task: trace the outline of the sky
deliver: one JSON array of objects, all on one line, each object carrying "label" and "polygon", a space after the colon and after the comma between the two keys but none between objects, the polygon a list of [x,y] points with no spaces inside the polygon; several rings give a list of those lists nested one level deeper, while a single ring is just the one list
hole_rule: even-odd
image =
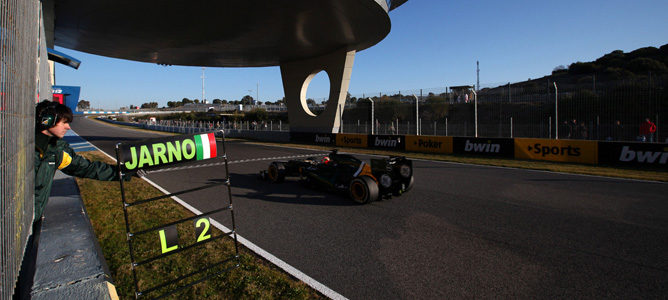
[{"label": "sky", "polygon": [[[356,54],[349,89],[353,96],[403,93],[417,93],[420,89],[444,91],[447,86],[476,85],[476,60],[480,63],[480,86],[485,87],[543,77],[550,74],[555,67],[579,61],[592,61],[615,50],[629,52],[642,47],[659,47],[668,43],[668,1],[663,0],[515,1],[482,0],[476,1],[411,0],[389,13],[393,27],[387,37],[377,44]],[[202,67],[168,66],[109,58],[58,47],[55,49],[83,61],[78,71],[56,63],[56,84],[81,86],[80,99],[90,101],[92,108],[113,109],[157,101],[160,107],[166,106],[167,101],[180,101],[184,98],[202,99]],[[210,102],[214,99],[239,100],[246,94],[263,101],[273,102],[284,97],[279,67],[245,68],[206,67],[205,72],[205,98]],[[319,102],[329,94],[329,81],[323,72],[314,77],[306,96]]]}]

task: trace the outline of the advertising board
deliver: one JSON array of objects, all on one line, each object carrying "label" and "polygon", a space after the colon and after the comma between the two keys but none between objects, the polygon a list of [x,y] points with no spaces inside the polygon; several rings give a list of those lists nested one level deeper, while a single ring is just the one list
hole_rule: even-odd
[{"label": "advertising board", "polygon": [[322,133],[300,132],[290,132],[290,139],[292,142],[308,144],[319,145],[325,145],[330,146],[336,144],[336,134],[328,133]]},{"label": "advertising board", "polygon": [[563,162],[572,162],[594,164],[598,163],[598,142],[594,141],[578,140],[561,140],[543,139],[515,138],[515,157],[519,159],[541,160]]},{"label": "advertising board", "polygon": [[405,150],[405,136],[397,135],[369,135],[369,147],[372,148],[394,150],[401,150],[401,151]]},{"label": "advertising board", "polygon": [[514,156],[514,140],[509,138],[483,138],[461,137],[453,137],[453,152],[459,154],[472,154],[485,156],[489,156],[513,158]]},{"label": "advertising board", "polygon": [[336,146],[347,147],[351,147],[364,148],[368,147],[368,135],[356,134],[336,134]]},{"label": "advertising board", "polygon": [[599,142],[598,148],[599,158],[599,163],[635,166],[653,166],[668,167],[668,144],[644,143],[620,142]]},{"label": "advertising board", "polygon": [[405,137],[406,139],[405,149],[408,151],[420,152],[435,153],[453,153],[453,137],[429,136],[423,136],[409,135]]}]

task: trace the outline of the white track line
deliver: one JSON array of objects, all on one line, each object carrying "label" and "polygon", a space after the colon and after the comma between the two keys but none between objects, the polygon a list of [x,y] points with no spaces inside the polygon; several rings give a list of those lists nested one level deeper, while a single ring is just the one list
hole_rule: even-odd
[{"label": "white track line", "polygon": [[[289,274],[302,281],[324,295],[332,299],[347,299],[347,298],[326,286],[287,263],[248,240],[237,234],[237,238],[238,242],[278,267],[282,269]],[[203,213],[176,196],[170,196],[173,200],[192,212],[198,215]],[[153,186],[157,189],[166,194],[170,194],[172,193],[145,177],[142,177],[142,179]],[[232,230],[214,220],[210,221],[215,227],[224,232],[229,232]],[[90,144],[99,151],[115,161],[116,159],[94,145]]]},{"label": "white track line", "polygon": [[[237,238],[238,242],[257,254],[261,256],[291,275],[304,282],[326,296],[332,299],[348,299],[341,295],[307,275],[287,263],[263,249],[248,240],[237,234]],[[198,216],[203,213],[176,196],[172,196],[171,198]],[[214,220],[211,220],[212,225],[224,232],[231,232],[231,229]],[[165,194],[170,194],[170,192],[143,176],[144,180]]]},{"label": "white track line", "polygon": [[[309,157],[313,156],[326,155],[326,153],[322,153],[320,154],[309,154],[286,156],[282,156],[263,158],[249,159],[232,161],[228,161],[228,165],[230,164],[234,164],[250,162],[262,161],[266,161],[273,160],[271,161],[282,160],[287,160],[297,158]],[[219,162],[189,166],[165,168],[151,171],[147,171],[147,174],[163,172],[189,169],[205,167],[217,166],[225,164],[224,160],[223,162]]]}]

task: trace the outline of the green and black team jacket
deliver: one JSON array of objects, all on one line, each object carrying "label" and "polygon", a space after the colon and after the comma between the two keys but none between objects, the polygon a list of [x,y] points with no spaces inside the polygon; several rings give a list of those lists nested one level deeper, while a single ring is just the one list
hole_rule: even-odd
[{"label": "green and black team jacket", "polygon": [[111,165],[98,161],[92,162],[81,156],[77,155],[67,142],[56,137],[50,137],[37,131],[35,139],[35,186],[34,213],[35,221],[40,219],[49,197],[51,190],[53,180],[56,170],[61,170],[62,172],[71,176],[88,178],[106,181],[118,180],[118,175],[116,166]]}]

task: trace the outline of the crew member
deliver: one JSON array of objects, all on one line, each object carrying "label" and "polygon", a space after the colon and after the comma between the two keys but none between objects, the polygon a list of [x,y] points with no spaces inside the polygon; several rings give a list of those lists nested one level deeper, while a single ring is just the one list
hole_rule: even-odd
[{"label": "crew member", "polygon": [[13,298],[26,299],[30,298],[30,290],[32,286],[35,269],[35,264],[42,222],[42,215],[50,194],[54,176],[57,169],[68,175],[106,181],[119,180],[119,176],[116,166],[97,161],[93,162],[77,154],[63,138],[70,127],[73,117],[72,111],[65,105],[55,102],[45,100],[37,105],[36,110],[35,145],[34,168],[35,172],[34,217],[32,227],[32,232],[27,244],[16,289]]}]

